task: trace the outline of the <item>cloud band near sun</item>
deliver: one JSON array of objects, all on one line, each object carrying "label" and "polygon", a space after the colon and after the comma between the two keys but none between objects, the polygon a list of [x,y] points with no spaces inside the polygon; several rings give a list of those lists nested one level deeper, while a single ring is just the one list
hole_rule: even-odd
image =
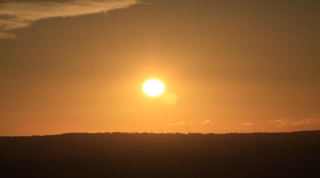
[{"label": "cloud band near sun", "polygon": [[0,39],[7,38],[13,38],[16,36],[9,31],[13,30],[18,29],[30,26],[34,22],[39,20],[44,19],[59,17],[71,17],[90,14],[103,13],[107,12],[111,10],[127,8],[139,2],[139,0],[65,0],[55,1],[41,0],[37,1],[33,0],[24,1],[21,0],[17,1],[0,1]]},{"label": "cloud band near sun", "polygon": [[303,119],[295,121],[294,121],[290,119],[281,119],[275,120],[271,120],[269,121],[275,123],[273,124],[280,128],[292,126],[302,126],[319,125],[320,123],[320,119],[316,118],[305,118],[307,119]]}]

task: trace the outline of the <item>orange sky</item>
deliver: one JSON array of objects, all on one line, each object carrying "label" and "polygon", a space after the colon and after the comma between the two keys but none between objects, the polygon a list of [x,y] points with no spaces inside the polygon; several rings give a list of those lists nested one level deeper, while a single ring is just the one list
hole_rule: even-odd
[{"label": "orange sky", "polygon": [[[80,1],[62,0],[58,1],[42,0],[35,2],[30,0],[4,1],[0,2],[0,135],[33,135],[56,134],[68,132],[175,132],[201,132],[205,133],[244,132],[275,132],[320,129],[320,5],[320,1],[291,1],[219,0],[215,1],[201,0],[194,1],[188,0],[167,1],[163,0],[130,0],[108,1],[100,0]],[[161,97],[151,98],[143,94],[141,87],[144,81],[153,77],[160,79],[166,84],[166,92],[175,92],[180,100],[174,105],[163,104]]]}]

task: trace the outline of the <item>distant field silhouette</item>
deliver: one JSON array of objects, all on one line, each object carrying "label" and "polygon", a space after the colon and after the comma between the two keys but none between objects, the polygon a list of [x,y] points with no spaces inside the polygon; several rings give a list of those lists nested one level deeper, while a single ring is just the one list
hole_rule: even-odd
[{"label": "distant field silhouette", "polygon": [[45,136],[15,137],[0,137],[0,177],[55,177],[59,178],[82,177],[157,177],[162,178],[179,177],[183,178],[194,177],[198,178],[207,177],[250,177],[265,178],[280,177],[284,178],[297,177],[318,177],[320,172],[320,131],[306,131],[302,132],[282,133],[220,134],[184,134],[122,133],[99,133],[95,134],[85,133],[71,133],[59,135]]}]

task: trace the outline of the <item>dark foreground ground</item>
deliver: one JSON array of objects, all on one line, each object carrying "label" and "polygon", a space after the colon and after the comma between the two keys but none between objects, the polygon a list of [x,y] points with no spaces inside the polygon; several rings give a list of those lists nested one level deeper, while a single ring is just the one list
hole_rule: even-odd
[{"label": "dark foreground ground", "polygon": [[13,137],[0,137],[0,178],[13,177],[25,178],[30,177],[57,178],[84,177],[88,178],[101,177],[122,177],[126,178],[133,177],[185,178],[192,177],[196,178],[213,177],[246,177],[267,178],[280,177],[284,178],[297,177],[320,177],[320,131],[312,131],[308,132],[278,133],[230,134],[146,134],[109,133],[95,134],[66,134],[53,136]]}]

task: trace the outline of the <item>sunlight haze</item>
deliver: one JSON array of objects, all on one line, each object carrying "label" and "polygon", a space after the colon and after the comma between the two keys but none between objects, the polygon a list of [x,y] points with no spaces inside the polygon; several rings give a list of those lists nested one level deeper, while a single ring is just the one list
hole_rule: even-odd
[{"label": "sunlight haze", "polygon": [[[284,132],[302,130],[320,130],[320,1],[312,0],[305,1],[233,0],[132,0],[105,1],[101,0],[65,0],[61,1],[45,0],[19,0],[11,1],[5,0],[0,2],[0,136],[57,134],[69,132],[153,132],[157,133],[178,132],[220,133],[235,132]],[[144,82],[155,77],[163,83],[143,86]]]}]

